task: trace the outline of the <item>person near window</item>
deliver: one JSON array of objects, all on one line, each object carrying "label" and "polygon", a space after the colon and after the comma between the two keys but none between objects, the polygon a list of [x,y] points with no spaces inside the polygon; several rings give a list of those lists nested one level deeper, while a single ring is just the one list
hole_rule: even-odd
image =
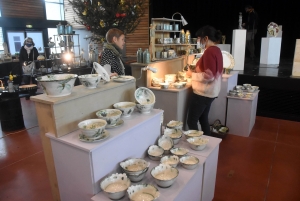
[{"label": "person near window", "polygon": [[131,70],[130,66],[126,66],[126,65],[123,60],[122,55],[122,50],[124,49],[125,41],[125,37],[124,32],[120,30],[115,28],[111,28],[106,34],[106,40],[107,42],[104,46],[104,51],[103,51],[101,56],[100,65],[104,66],[105,64],[109,64],[111,67],[111,76],[125,75],[131,75]]},{"label": "person near window", "polygon": [[[28,38],[25,38],[23,45],[20,50],[19,57],[19,59],[21,67],[24,66],[26,66],[35,61],[39,55],[37,48],[33,46],[35,46],[35,44],[32,38],[30,37],[26,37]],[[35,83],[36,85],[36,81],[35,81],[33,76],[31,75],[24,75],[23,73],[23,83],[26,84],[30,84],[30,82]]]},{"label": "person near window", "polygon": [[243,23],[243,27],[246,28],[247,31],[246,36],[246,46],[250,53],[250,57],[252,61],[253,60],[255,59],[255,50],[254,39],[257,32],[258,22],[258,15],[257,13],[251,5],[247,5],[246,7],[245,5],[245,10],[248,15],[247,22],[245,23]]},{"label": "person near window", "polygon": [[196,31],[197,41],[200,45],[201,49],[205,49],[203,54],[196,64],[195,70],[188,69],[187,75],[192,77],[192,87],[193,91],[189,107],[187,123],[190,130],[198,130],[198,121],[200,122],[201,128],[205,135],[211,135],[209,122],[208,121],[208,116],[212,102],[219,94],[221,86],[221,82],[223,69],[223,59],[222,54],[220,48],[215,45],[221,42],[222,37],[222,33],[211,26],[205,26]]}]

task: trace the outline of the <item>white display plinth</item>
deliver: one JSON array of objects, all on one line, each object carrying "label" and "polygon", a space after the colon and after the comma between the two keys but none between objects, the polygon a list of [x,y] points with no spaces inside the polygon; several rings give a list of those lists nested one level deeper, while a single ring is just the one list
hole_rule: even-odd
[{"label": "white display plinth", "polygon": [[294,57],[293,65],[292,76],[293,77],[300,77],[300,39],[297,39],[296,42]]},{"label": "white display plinth", "polygon": [[233,30],[232,49],[232,54],[235,60],[235,63],[234,70],[244,70],[245,53],[246,41],[246,30],[244,29],[237,29]]},{"label": "white display plinth", "polygon": [[232,90],[237,84],[238,75],[238,71],[231,71],[231,73],[229,74],[223,74],[222,77],[221,89],[219,94],[217,98],[213,101],[211,106],[208,118],[209,118],[209,124],[213,124],[215,120],[219,119],[223,125],[224,124],[226,123],[226,115],[227,101],[227,97],[229,90]]},{"label": "white display plinth", "polygon": [[255,123],[257,105],[258,97],[258,92],[254,93],[252,97],[248,99],[228,96],[227,118],[227,122],[226,125],[229,129],[229,134],[232,134],[240,136],[248,137]]},{"label": "white display plinth", "polygon": [[[280,57],[281,45],[282,38],[280,37],[272,37],[268,38],[262,38],[261,45],[260,63],[269,65],[271,66],[264,66],[267,67],[277,67],[279,64]],[[273,65],[278,65],[276,66]]]},{"label": "white display plinth", "polygon": [[230,53],[231,53],[231,45],[229,44],[217,44],[217,45],[221,50],[222,51],[226,51]]}]

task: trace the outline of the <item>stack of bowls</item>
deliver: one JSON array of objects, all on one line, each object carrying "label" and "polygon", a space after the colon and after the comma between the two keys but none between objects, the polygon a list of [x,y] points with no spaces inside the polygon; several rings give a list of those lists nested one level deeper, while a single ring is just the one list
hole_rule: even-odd
[{"label": "stack of bowls", "polygon": [[153,92],[149,89],[144,87],[139,87],[139,88],[135,90],[135,98],[138,103],[136,106],[139,112],[142,113],[150,113],[154,106],[155,102],[155,96]]},{"label": "stack of bowls", "polygon": [[151,164],[143,159],[137,158],[132,158],[120,163],[120,165],[123,171],[132,182],[137,182],[142,180],[147,172],[150,165]]}]

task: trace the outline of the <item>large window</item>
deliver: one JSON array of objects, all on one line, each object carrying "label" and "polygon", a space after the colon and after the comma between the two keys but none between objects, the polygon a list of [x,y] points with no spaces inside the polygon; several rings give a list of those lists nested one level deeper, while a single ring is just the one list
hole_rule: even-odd
[{"label": "large window", "polygon": [[64,7],[63,0],[45,0],[46,16],[47,20],[58,20],[63,21],[65,19],[64,14]]},{"label": "large window", "polygon": [[[3,45],[4,39],[3,41],[3,36],[2,27],[0,27],[0,53],[4,50]],[[1,16],[1,6],[0,8],[0,18]]]}]

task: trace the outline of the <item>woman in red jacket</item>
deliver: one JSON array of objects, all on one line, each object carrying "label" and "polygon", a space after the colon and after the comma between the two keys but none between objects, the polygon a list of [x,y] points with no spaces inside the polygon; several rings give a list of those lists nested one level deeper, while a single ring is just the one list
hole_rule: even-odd
[{"label": "woman in red jacket", "polygon": [[201,48],[205,49],[204,53],[197,63],[194,71],[189,70],[186,74],[192,77],[192,86],[193,92],[189,109],[188,118],[187,123],[190,130],[198,130],[198,121],[200,122],[201,128],[205,135],[210,135],[210,126],[208,120],[208,116],[211,104],[213,101],[219,94],[221,86],[222,73],[223,69],[223,59],[221,51],[216,45],[221,41],[222,33],[218,31],[213,27],[209,26],[204,26],[197,31],[196,35]]}]

